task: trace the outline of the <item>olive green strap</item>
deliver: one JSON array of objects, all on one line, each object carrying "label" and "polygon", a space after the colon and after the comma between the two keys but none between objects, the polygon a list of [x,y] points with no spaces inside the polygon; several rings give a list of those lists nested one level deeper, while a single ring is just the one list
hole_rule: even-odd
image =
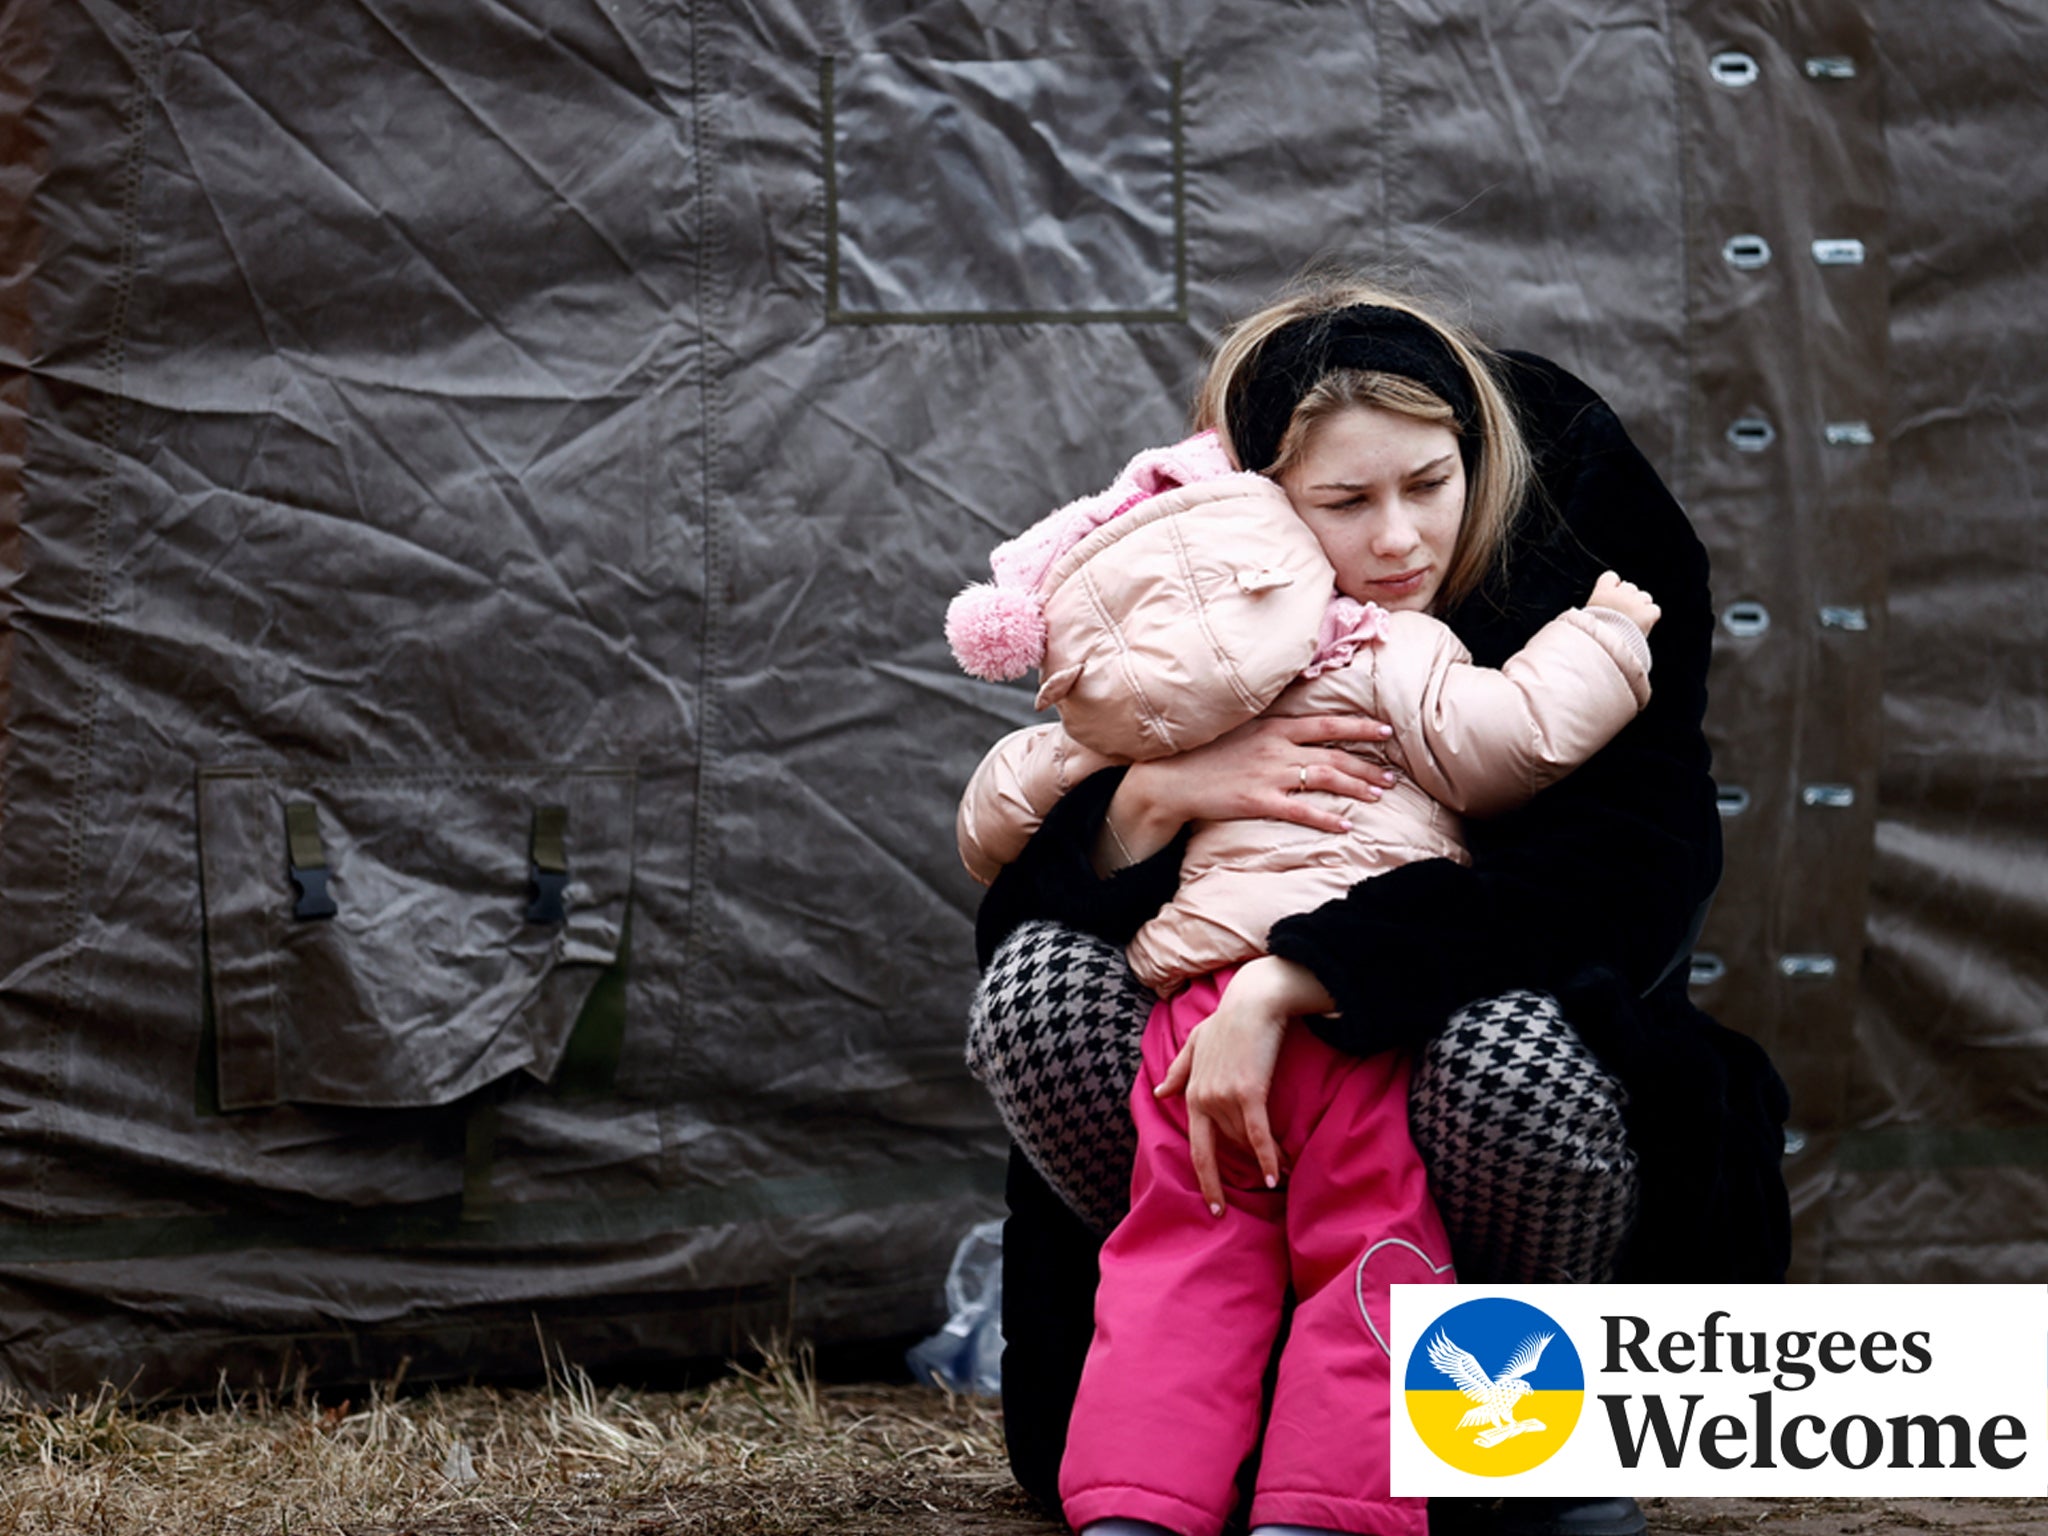
[{"label": "olive green strap", "polygon": [[309,802],[293,802],[286,805],[286,816],[290,860],[293,868],[300,869],[326,866],[327,858],[320,835],[316,807]]},{"label": "olive green strap", "polygon": [[491,1173],[499,1127],[500,1084],[494,1083],[471,1097],[465,1122],[465,1146],[460,1220],[464,1223],[486,1222],[492,1219]]},{"label": "olive green strap", "polygon": [[0,1219],[0,1251],[11,1266],[138,1260],[252,1250],[430,1250],[448,1245],[518,1252],[543,1246],[645,1243],[650,1238],[707,1227],[818,1217],[965,1201],[989,1209],[999,1206],[1004,1186],[1004,1160],[987,1156],[860,1169],[837,1167],[795,1175],[679,1189],[640,1199],[575,1198],[536,1202],[500,1201],[489,1223],[464,1224],[454,1199],[369,1209],[341,1205],[289,1216],[253,1210],[190,1216],[104,1218],[64,1222]]},{"label": "olive green strap", "polygon": [[629,909],[623,919],[614,961],[593,982],[548,1087],[558,1096],[573,1098],[609,1093],[615,1086],[626,1025],[627,977],[631,914]]},{"label": "olive green strap", "polygon": [[534,811],[531,838],[531,858],[535,868],[549,873],[562,874],[568,871],[565,838],[568,816],[566,808],[559,806],[542,806]]},{"label": "olive green strap", "polygon": [[1841,1135],[1834,1152],[1834,1163],[1843,1170],[1861,1173],[2048,1166],[2048,1126],[1956,1127],[1909,1125],[1873,1130],[1850,1130]]},{"label": "olive green strap", "polygon": [[567,810],[559,805],[535,808],[530,837],[529,901],[525,916],[528,923],[540,925],[559,925],[567,920],[565,897],[569,882],[566,842]]},{"label": "olive green strap", "polygon": [[195,1079],[195,1113],[201,1118],[216,1118],[222,1115],[219,1090],[218,1029],[213,997],[212,966],[208,941],[202,929],[201,938],[200,1036]]},{"label": "olive green strap", "polygon": [[317,809],[311,802],[292,802],[285,805],[289,875],[296,892],[292,916],[297,920],[332,918],[337,914],[337,908],[327,888],[331,872],[320,834]]}]

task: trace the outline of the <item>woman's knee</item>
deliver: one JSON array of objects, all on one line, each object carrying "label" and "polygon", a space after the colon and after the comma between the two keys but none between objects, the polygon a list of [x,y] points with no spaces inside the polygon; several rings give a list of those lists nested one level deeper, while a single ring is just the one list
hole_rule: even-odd
[{"label": "woman's knee", "polygon": [[1531,1158],[1589,1168],[1610,1164],[1634,1168],[1622,1114],[1627,1098],[1618,1080],[1603,1068],[1547,994],[1519,990],[1468,1005],[1420,1053],[1411,1084],[1411,1121],[1425,1160],[1439,1162],[1477,1155]]},{"label": "woman's knee", "polygon": [[1067,1206],[1098,1233],[1110,1229],[1127,1206],[1134,1137],[1127,1104],[1154,995],[1136,980],[1118,947],[1048,922],[1022,926],[996,952],[970,1009],[967,1056],[970,1067],[987,1088],[1005,1127],[1025,1157]]},{"label": "woman's knee", "polygon": [[1611,1277],[1639,1198],[1636,1157],[1626,1138],[1621,1085],[1598,1064],[1547,995],[1517,991],[1461,1009],[1418,1062],[1411,1086],[1411,1126],[1464,1278],[1500,1282],[1598,1281]]},{"label": "woman's knee", "polygon": [[1038,1081],[1049,1075],[1095,1074],[1107,1064],[1118,1078],[1113,1091],[1124,1093],[1135,1075],[1139,1041],[1154,995],[1135,979],[1118,946],[1047,921],[1022,925],[997,948],[969,1006],[966,1058],[971,1071],[997,1095],[1021,1086],[1020,1077]]}]

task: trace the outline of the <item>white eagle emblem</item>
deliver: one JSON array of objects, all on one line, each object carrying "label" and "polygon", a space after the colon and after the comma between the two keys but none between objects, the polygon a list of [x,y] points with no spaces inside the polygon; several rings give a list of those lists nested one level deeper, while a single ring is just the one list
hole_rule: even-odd
[{"label": "white eagle emblem", "polygon": [[1474,1444],[1489,1448],[1517,1435],[1545,1430],[1546,1425],[1535,1417],[1516,1419],[1513,1406],[1533,1389],[1525,1378],[1535,1367],[1554,1333],[1532,1333],[1523,1340],[1498,1376],[1490,1378],[1473,1355],[1455,1344],[1440,1330],[1428,1341],[1426,1358],[1478,1406],[1468,1410],[1458,1422],[1459,1429],[1484,1423],[1491,1426],[1475,1436]]}]

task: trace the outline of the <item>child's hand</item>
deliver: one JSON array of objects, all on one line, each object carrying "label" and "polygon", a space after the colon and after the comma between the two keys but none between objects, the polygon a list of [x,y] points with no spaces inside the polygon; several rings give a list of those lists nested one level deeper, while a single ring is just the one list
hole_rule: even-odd
[{"label": "child's hand", "polygon": [[1610,570],[1599,577],[1586,606],[1611,609],[1632,620],[1647,636],[1661,615],[1661,609],[1647,592]]}]

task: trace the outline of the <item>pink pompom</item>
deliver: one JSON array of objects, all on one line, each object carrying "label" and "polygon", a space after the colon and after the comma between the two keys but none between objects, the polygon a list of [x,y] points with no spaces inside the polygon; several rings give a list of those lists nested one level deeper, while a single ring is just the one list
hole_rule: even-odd
[{"label": "pink pompom", "polygon": [[1043,605],[1033,592],[978,582],[965,588],[949,605],[946,618],[946,637],[959,664],[969,674],[990,681],[1007,681],[1022,677],[1042,663],[1048,637]]}]

